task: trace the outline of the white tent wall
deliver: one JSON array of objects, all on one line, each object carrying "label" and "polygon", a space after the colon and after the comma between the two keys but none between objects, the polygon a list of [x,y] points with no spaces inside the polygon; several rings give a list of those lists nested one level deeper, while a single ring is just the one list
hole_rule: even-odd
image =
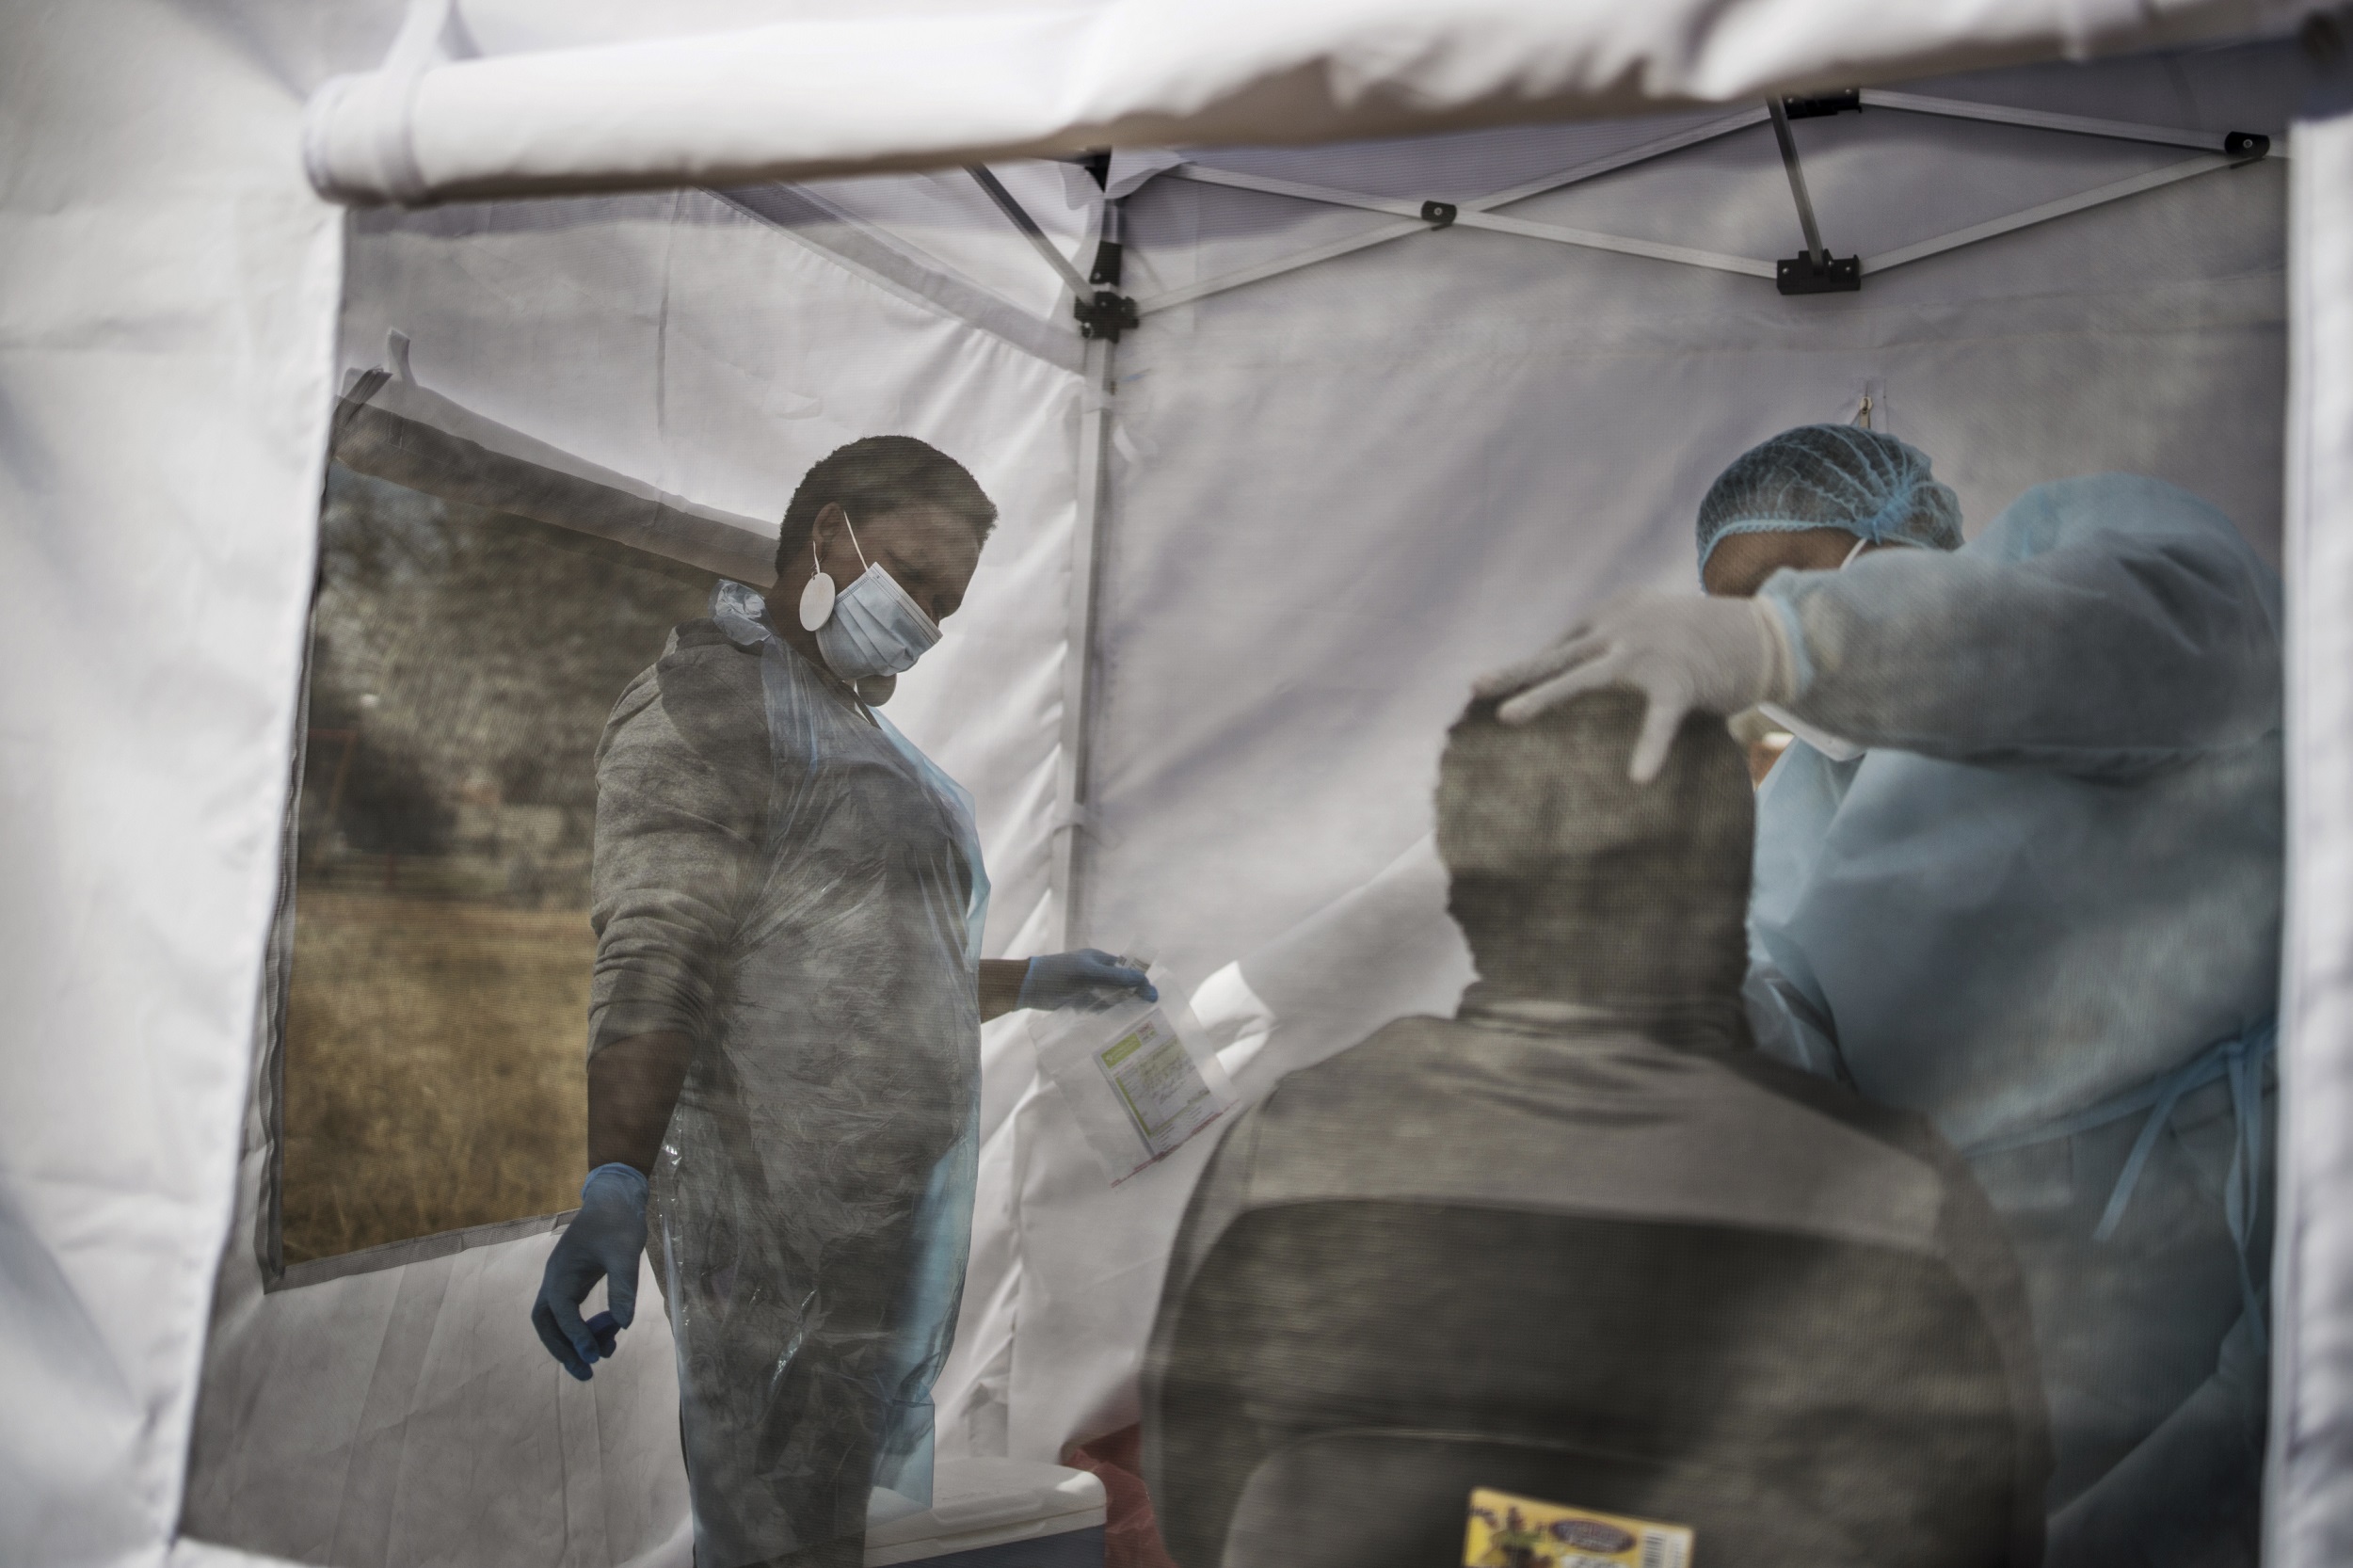
[{"label": "white tent wall", "polygon": [[2291,256],[2291,313],[2296,325],[2288,414],[2287,558],[2291,643],[2289,701],[2291,861],[2282,1028],[2294,1047],[2283,1059],[2271,1456],[2266,1547],[2274,1563],[2316,1566],[2353,1559],[2353,1221],[2344,1198],[2353,1175],[2353,842],[2344,805],[2353,794],[2353,60],[2341,58],[2333,85],[2316,95],[2297,133]]},{"label": "white tent wall", "polygon": [[230,1217],[263,940],[268,929],[329,401],[344,219],[306,186],[298,153],[298,109],[329,63],[375,56],[390,38],[389,19],[269,4],[195,8],[134,0],[99,0],[67,8],[9,7],[0,19],[0,644],[14,673],[0,726],[0,926],[9,1007],[0,1075],[0,1562],[50,1565],[163,1562],[174,1537],[213,1278]]}]

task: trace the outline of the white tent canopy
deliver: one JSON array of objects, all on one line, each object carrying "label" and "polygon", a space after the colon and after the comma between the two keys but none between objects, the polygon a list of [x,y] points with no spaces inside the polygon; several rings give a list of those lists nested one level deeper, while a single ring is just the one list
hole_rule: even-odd
[{"label": "white tent canopy", "polygon": [[[9,961],[29,998],[0,1099],[0,1339],[26,1420],[0,1438],[0,1556],[56,1562],[203,1560],[210,1541],[302,1561],[683,1562],[684,1497],[659,1320],[586,1388],[564,1382],[522,1320],[549,1239],[539,1220],[264,1282],[270,1121],[252,1025],[279,852],[320,466],[331,441],[350,465],[753,577],[788,489],[811,459],[857,433],[907,429],[969,461],[1006,516],[947,644],[905,682],[891,713],[977,793],[996,896],[991,952],[1085,940],[1152,948],[1253,1090],[1405,1011],[1448,1008],[1468,974],[1424,840],[1435,748],[1469,678],[1621,586],[1689,581],[1689,518],[1717,465],[1772,429],[1858,412],[1930,449],[1976,526],[2030,483],[2105,468],[2159,473],[2216,500],[2289,573],[2298,677],[2272,1550],[2278,1561],[2331,1561],[2353,1528],[2339,1373],[2353,1292],[2337,1186],[2353,1048],[2345,633],[2353,463],[2353,129],[2344,118],[2286,124],[2297,57],[2283,42],[1923,82],[1930,72],[2248,31],[2265,18],[2240,7],[1886,8],[1764,4],[1721,8],[1239,7],[1231,18],[1126,5],[1047,14],[796,20],[721,7],[637,39],[619,9],[475,5],[351,17],[348,38],[265,8],[210,31],[140,8],[13,29],[43,72],[12,107],[8,400],[13,650],[44,681],[10,703]],[[1121,1423],[1167,1237],[1208,1143],[1111,1190],[1007,1024],[987,1038],[983,1213],[941,1425],[946,1447],[1044,1456]],[[1862,259],[1860,293],[1782,296],[1771,272],[1804,243],[1774,131],[1740,97],[1888,83],[1792,130],[1827,250]],[[1113,343],[1078,336],[1070,281],[968,173],[874,174],[986,158],[1000,189],[1079,272],[1113,222],[1142,324]],[[312,101],[310,171],[346,198],[718,186],[340,216],[302,186],[299,98],[392,48],[392,65]],[[1005,158],[1106,143],[1193,149],[1114,156],[1109,196],[1079,167]],[[1226,145],[1405,133],[1411,139],[1284,150]],[[128,108],[176,79],[171,124]],[[2232,131],[2271,136],[2272,157],[2222,150]],[[120,57],[99,33],[154,39]]]},{"label": "white tent canopy", "polygon": [[1795,88],[1833,86],[2245,33],[2304,8],[2243,0],[2106,0],[2072,6],[2009,0],[1962,8],[1863,7],[1789,0],[1624,6],[1514,0],[1437,7],[1403,0],[1321,0],[1286,6],[1149,0],[1001,10],[956,7],[911,27],[903,16],[839,16],[746,26],[774,13],[751,4],[684,8],[651,21],[612,6],[568,8],[428,0],[417,5],[382,70],[325,87],[305,125],[310,167],[321,189],[364,201],[790,178],[884,168],[916,168],[1112,146],[1326,141],[1732,102]]}]

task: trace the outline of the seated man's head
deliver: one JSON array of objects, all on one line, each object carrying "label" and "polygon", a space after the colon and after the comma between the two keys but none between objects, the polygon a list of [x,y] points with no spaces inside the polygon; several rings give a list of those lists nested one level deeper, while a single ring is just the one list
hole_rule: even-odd
[{"label": "seated man's head", "polygon": [[1835,570],[1856,554],[1897,545],[1949,551],[1961,545],[1961,513],[1953,491],[1933,477],[1928,456],[1889,435],[1850,425],[1814,424],[1785,431],[1741,455],[1719,475],[1702,504],[1697,527],[1703,585],[1709,595],[1750,597],[1778,569]]},{"label": "seated man's head", "polygon": [[1753,805],[1744,756],[1720,719],[1695,714],[1685,722],[1660,776],[1647,785],[1630,782],[1625,765],[1644,713],[1638,693],[1613,690],[1587,694],[1523,726],[1501,724],[1491,701],[1474,702],[1451,729],[1440,769],[1437,842],[1450,875],[1449,907],[1484,982],[1501,994],[1641,1012],[1736,998],[1745,973]]}]

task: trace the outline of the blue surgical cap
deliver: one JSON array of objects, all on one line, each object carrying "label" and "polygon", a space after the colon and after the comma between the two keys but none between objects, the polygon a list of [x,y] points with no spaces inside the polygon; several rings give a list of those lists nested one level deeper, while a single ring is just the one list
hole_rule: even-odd
[{"label": "blue surgical cap", "polygon": [[1787,430],[1741,455],[1718,477],[1700,506],[1697,530],[1702,567],[1718,542],[1728,535],[1836,527],[1874,543],[1900,543],[1952,551],[1962,544],[1960,510],[1954,492],[1931,475],[1929,459],[1915,448],[1884,434],[1848,424],[1812,424]]}]

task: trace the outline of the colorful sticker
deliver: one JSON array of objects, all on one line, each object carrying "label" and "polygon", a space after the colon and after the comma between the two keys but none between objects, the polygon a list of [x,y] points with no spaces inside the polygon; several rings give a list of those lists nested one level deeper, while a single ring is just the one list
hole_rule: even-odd
[{"label": "colorful sticker", "polygon": [[1471,1495],[1465,1568],[1690,1568],[1695,1533],[1682,1527],[1560,1505],[1481,1488]]}]

